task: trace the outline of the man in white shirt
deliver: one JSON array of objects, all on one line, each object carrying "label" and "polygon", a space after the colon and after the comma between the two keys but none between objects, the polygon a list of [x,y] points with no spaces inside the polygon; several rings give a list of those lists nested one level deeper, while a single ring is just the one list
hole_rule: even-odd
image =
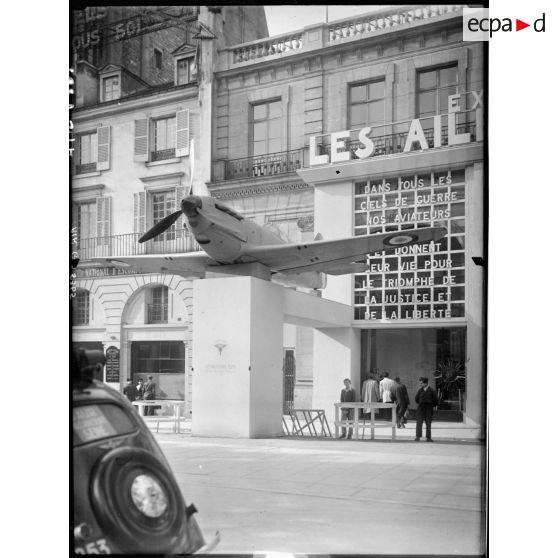
[{"label": "man in white shirt", "polygon": [[[389,372],[384,372],[384,377],[380,382],[379,386],[381,401],[384,403],[392,403],[393,401],[392,391],[396,384],[389,376]],[[382,409],[380,415],[381,418],[387,419],[391,419],[391,409]]]}]

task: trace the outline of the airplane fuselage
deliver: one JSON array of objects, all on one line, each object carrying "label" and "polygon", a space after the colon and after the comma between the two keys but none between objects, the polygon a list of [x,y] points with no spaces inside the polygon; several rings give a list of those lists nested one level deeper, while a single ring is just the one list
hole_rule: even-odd
[{"label": "airplane fuselage", "polygon": [[[247,247],[255,246],[285,244],[283,240],[275,234],[252,221],[237,214],[211,197],[197,197],[196,204],[200,203],[203,208],[203,215],[194,210],[197,205],[192,205],[193,209],[184,211],[186,215],[188,228],[196,240],[207,254],[216,261],[222,263],[240,263]],[[183,201],[183,207],[188,204],[187,200],[194,197],[190,196]]]}]

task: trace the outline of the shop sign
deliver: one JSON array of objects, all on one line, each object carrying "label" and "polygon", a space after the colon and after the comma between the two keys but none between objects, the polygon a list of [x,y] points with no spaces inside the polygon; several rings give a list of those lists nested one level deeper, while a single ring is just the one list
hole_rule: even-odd
[{"label": "shop sign", "polygon": [[106,368],[105,381],[118,383],[120,380],[120,350],[114,346],[110,346],[106,351]]},{"label": "shop sign", "polygon": [[[456,94],[448,96],[448,113],[444,115],[436,115],[432,117],[419,118],[411,120],[402,153],[410,152],[417,142],[422,150],[430,149],[421,121],[434,122],[429,127],[433,128],[433,143],[432,148],[442,147],[442,128],[443,124],[442,117],[447,121],[448,132],[447,137],[447,146],[461,145],[472,142],[470,132],[457,133],[456,126],[456,114],[462,111],[461,103],[465,94]],[[358,140],[362,146],[353,151],[357,159],[364,159],[374,155],[376,147],[374,139],[369,137],[372,127],[365,127],[359,130],[345,130],[330,134],[330,154],[317,154],[317,136],[311,136],[309,142],[309,166],[321,165],[331,163],[345,162],[351,160],[351,153],[346,143],[351,140],[351,133],[358,133]],[[482,101],[483,91],[471,91],[472,99],[472,108],[466,111],[475,111],[477,141],[481,139],[482,121]],[[401,123],[386,123],[383,127],[393,126]]]}]

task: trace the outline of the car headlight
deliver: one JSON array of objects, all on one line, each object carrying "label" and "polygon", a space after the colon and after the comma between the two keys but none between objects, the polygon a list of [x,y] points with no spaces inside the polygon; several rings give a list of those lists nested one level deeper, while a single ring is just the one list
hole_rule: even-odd
[{"label": "car headlight", "polygon": [[168,508],[168,499],[163,489],[156,479],[149,475],[143,474],[139,474],[133,481],[131,487],[131,492],[132,500],[136,507],[146,516],[152,518],[156,518],[162,516]]}]

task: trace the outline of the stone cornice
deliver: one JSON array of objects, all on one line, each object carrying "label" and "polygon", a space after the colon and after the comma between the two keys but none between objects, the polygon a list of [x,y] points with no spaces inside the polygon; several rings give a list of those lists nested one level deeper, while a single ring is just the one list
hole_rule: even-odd
[{"label": "stone cornice", "polygon": [[189,84],[160,92],[150,92],[136,98],[125,98],[119,99],[117,103],[112,102],[109,104],[101,103],[92,107],[80,107],[72,112],[71,116],[73,123],[79,123],[91,119],[97,119],[134,111],[153,106],[160,106],[160,104],[194,100],[197,104],[198,92],[197,84]]}]

